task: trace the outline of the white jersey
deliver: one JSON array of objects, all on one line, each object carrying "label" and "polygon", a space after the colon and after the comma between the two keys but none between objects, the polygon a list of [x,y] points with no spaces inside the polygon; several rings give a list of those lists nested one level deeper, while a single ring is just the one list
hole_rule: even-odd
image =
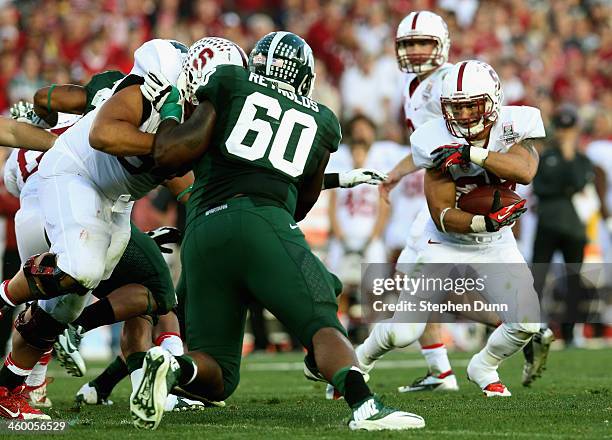
[{"label": "white jersey", "polygon": [[[38,190],[36,185],[24,185],[31,180],[38,179],[37,172],[44,153],[39,151],[29,150],[17,148],[13,149],[9,157],[6,162],[4,170],[4,179],[7,190],[15,197],[20,198],[23,192],[30,193],[34,193]],[[63,113],[59,113],[57,123],[52,129],[46,130],[59,136],[80,119],[82,115],[76,115]]]},{"label": "white jersey", "polygon": [[[94,120],[102,106],[99,106],[85,116],[58,138],[52,150],[55,160],[42,160],[41,175],[46,176],[64,172],[84,174],[94,183],[105,196],[112,200],[116,200],[122,195],[130,195],[132,199],[138,199],[142,197],[162,182],[163,177],[152,174],[153,160],[150,155],[143,156],[121,157],[111,155],[92,148],[89,142],[89,133]],[[141,77],[149,70],[161,72],[172,84],[176,84],[181,68],[183,54],[168,40],[151,40],[139,48],[135,53],[135,66],[127,77],[115,84],[114,90],[120,89],[124,85],[138,84],[134,80],[135,76]],[[139,128],[142,132],[155,133],[160,123],[160,114],[143,98],[143,119]]]},{"label": "white jersey", "polygon": [[[379,200],[379,195],[377,186],[364,184],[353,188],[340,189],[336,191],[336,212],[337,218],[346,236],[347,245],[352,249],[359,250],[364,246],[375,225],[378,214]],[[390,162],[396,155],[397,144],[383,141],[374,143],[369,150],[363,167],[385,170],[389,168]],[[355,168],[349,146],[341,145],[336,153],[331,156],[326,172],[346,172]]]},{"label": "white jersey", "polygon": [[420,82],[416,74],[411,73],[406,75],[406,81],[403,90],[404,110],[407,126],[414,130],[430,120],[442,116],[440,97],[442,89],[443,80],[453,66],[451,63],[446,63],[439,67],[424,80]]},{"label": "white jersey", "polygon": [[[505,153],[516,143],[528,138],[541,138],[546,136],[540,112],[537,108],[525,106],[502,106],[499,117],[491,129],[490,138],[487,148],[491,151]],[[427,123],[415,131],[411,137],[415,165],[422,168],[433,168],[431,155],[432,151],[441,146],[454,144],[467,145],[467,140],[455,137],[447,130],[445,119],[441,117]],[[514,186],[514,182],[505,181],[475,164],[471,162],[467,170],[455,165],[450,170],[450,174],[456,185],[456,200],[462,195],[469,192],[478,186],[497,184],[504,184],[508,186]],[[491,233],[480,233],[478,234],[468,234],[474,236],[487,235]],[[446,235],[457,235],[452,232]],[[434,223],[430,218],[429,222]]]}]

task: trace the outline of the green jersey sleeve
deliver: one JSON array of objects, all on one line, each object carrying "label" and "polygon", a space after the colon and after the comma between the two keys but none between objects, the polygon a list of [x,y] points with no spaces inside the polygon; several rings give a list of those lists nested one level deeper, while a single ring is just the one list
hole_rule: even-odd
[{"label": "green jersey sleeve", "polygon": [[85,112],[85,114],[94,109],[97,104],[95,97],[102,90],[107,89],[111,89],[117,80],[124,79],[125,75],[121,71],[112,71],[107,71],[94,75],[89,82],[85,86],[87,97]]},{"label": "green jersey sleeve", "polygon": [[326,134],[322,138],[324,147],[332,153],[337,151],[342,138],[341,128],[337,117],[330,109],[320,104],[319,105],[321,111],[322,127]]},{"label": "green jersey sleeve", "polygon": [[242,82],[248,79],[248,71],[242,67],[234,65],[223,65],[215,68],[208,72],[207,76],[204,80],[202,85],[196,90],[196,97],[200,103],[205,100],[210,101],[217,110],[221,109],[232,94],[232,91]]}]

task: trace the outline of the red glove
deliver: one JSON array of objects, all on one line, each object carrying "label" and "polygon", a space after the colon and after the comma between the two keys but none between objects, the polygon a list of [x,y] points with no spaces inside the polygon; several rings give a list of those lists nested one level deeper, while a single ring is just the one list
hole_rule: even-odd
[{"label": "red glove", "polygon": [[497,231],[503,227],[510,225],[516,221],[528,209],[523,207],[527,200],[523,199],[511,205],[504,207],[501,206],[500,194],[499,191],[495,191],[491,212],[485,216],[486,231],[493,232]]},{"label": "red glove", "polygon": [[431,155],[434,167],[442,172],[447,172],[448,168],[453,165],[459,165],[464,167],[470,164],[470,145],[453,144],[447,145],[441,146],[432,151]]}]

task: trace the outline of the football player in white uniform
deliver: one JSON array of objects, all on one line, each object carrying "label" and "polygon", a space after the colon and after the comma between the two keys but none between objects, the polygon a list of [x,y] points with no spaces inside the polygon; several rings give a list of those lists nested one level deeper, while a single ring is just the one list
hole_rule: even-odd
[{"label": "football player in white uniform", "polygon": [[[396,51],[398,64],[401,70],[407,73],[404,91],[404,110],[408,129],[413,131],[432,119],[442,117],[440,101],[443,81],[453,66],[448,61],[450,41],[447,25],[441,17],[429,11],[418,11],[409,13],[399,24],[396,37]],[[425,223],[428,217],[422,186],[424,171],[418,170],[414,163],[412,154],[407,154],[389,173],[388,179],[381,186],[381,194],[387,201],[391,197],[393,210],[409,207],[412,213],[402,209],[402,214],[391,216],[396,221],[389,226],[392,231],[402,231],[404,244],[403,257],[405,261],[409,259],[408,253],[411,247],[406,245],[406,239],[414,240],[422,236]],[[440,323],[429,323],[419,342],[428,366],[428,372],[425,377],[417,379],[410,385],[400,387],[399,392],[439,390],[453,391],[458,389],[456,378],[452,371],[445,346],[442,340]],[[381,348],[389,346],[391,339],[395,343],[394,347],[405,347],[412,339],[413,331],[408,324],[376,325],[367,341],[367,346],[379,344]],[[357,348],[357,354],[364,363],[367,359],[367,354],[362,346]],[[389,194],[401,182],[400,188]],[[377,334],[384,331],[384,336]],[[403,223],[397,225],[397,220]]]},{"label": "football player in white uniform", "polygon": [[[416,130],[411,138],[416,166],[426,168],[425,190],[431,218],[427,222],[424,235],[411,245],[414,249],[399,257],[398,268],[401,272],[410,273],[415,261],[411,253],[416,251],[418,263],[509,263],[502,269],[488,273],[487,290],[481,294],[492,303],[511,302],[517,305],[509,314],[499,313],[504,321],[491,335],[485,348],[472,358],[467,369],[468,377],[480,387],[486,396],[509,396],[511,392],[500,382],[497,370],[502,360],[519,351],[540,328],[538,298],[533,286],[533,278],[516,245],[510,226],[524,211],[524,199],[506,207],[497,206],[489,215],[474,215],[456,208],[457,197],[479,186],[497,184],[512,185],[516,183],[528,184],[537,172],[538,158],[533,139],[545,137],[540,111],[531,107],[502,107],[501,85],[496,73],[488,64],[477,61],[465,61],[455,65],[444,80],[441,98],[443,117],[432,120]],[[393,348],[390,344],[385,347],[375,343],[375,338],[368,338],[361,348],[363,367],[372,368],[374,361]],[[413,341],[417,339],[424,328],[424,324],[404,324],[408,330],[412,329]],[[376,327],[382,329],[390,324],[384,323]]]}]

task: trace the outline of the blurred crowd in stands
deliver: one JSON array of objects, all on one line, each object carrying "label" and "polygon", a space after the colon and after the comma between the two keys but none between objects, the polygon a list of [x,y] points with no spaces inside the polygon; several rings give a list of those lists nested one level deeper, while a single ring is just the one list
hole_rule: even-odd
[{"label": "blurred crowd in stands", "polygon": [[[291,31],[305,38],[314,50],[317,71],[314,98],[330,107],[344,123],[357,115],[365,115],[377,126],[377,139],[394,141],[405,146],[408,142],[402,108],[403,75],[397,67],[395,56],[395,31],[400,20],[413,10],[431,10],[441,15],[448,23],[451,40],[450,62],[473,58],[481,59],[491,64],[499,73],[505,93],[505,104],[531,105],[541,109],[549,136],[553,133],[551,122],[555,111],[562,105],[569,105],[577,115],[580,130],[579,149],[583,150],[594,140],[612,140],[612,21],[609,0],[593,0],[294,0],[0,0],[0,114],[6,115],[11,104],[21,99],[30,100],[37,89],[51,83],[86,83],[93,74],[108,69],[131,70],[133,51],[150,38],[170,38],[189,44],[205,36],[222,36],[239,44],[248,54],[256,41],[269,32],[280,29]],[[139,204],[134,220],[145,230],[177,221],[176,205],[162,193],[155,193]]]}]

